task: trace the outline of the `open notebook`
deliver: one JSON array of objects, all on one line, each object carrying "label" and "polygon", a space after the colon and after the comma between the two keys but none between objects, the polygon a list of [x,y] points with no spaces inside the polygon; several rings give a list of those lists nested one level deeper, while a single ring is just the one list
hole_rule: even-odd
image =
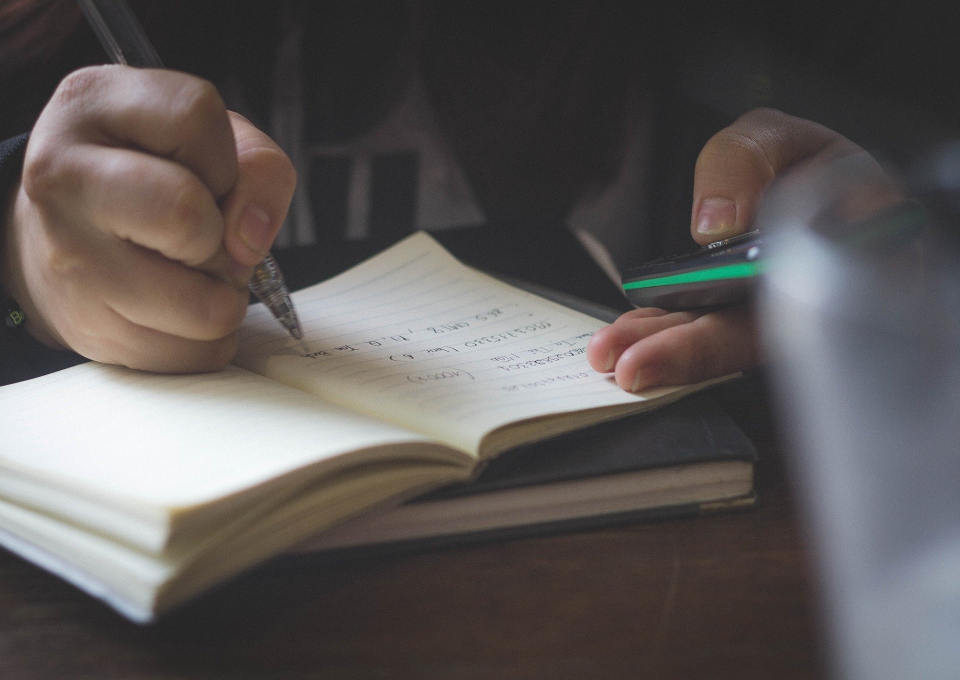
[{"label": "open notebook", "polygon": [[[428,235],[419,233],[333,279],[293,294],[304,327],[308,352],[291,340],[262,306],[252,306],[243,326],[236,364],[217,374],[167,376],[90,363],[0,389],[0,424],[5,434],[0,454],[0,543],[99,596],[133,620],[145,621],[223,579],[323,529],[368,510],[397,503],[435,487],[474,476],[485,461],[506,449],[667,403],[705,385],[660,389],[632,396],[586,365],[585,342],[604,323],[498,281],[458,262]],[[750,477],[745,471],[725,493],[735,496],[749,491]]]}]

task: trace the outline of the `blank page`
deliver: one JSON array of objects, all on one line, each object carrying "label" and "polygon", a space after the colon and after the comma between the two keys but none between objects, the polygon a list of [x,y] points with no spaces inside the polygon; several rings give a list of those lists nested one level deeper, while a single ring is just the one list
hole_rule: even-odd
[{"label": "blank page", "polygon": [[4,434],[0,466],[8,471],[0,477],[35,479],[73,495],[124,507],[129,513],[158,517],[234,493],[303,467],[335,457],[341,453],[385,443],[421,440],[425,438],[375,421],[232,366],[219,373],[198,375],[159,375],[95,363],[88,363],[26,382],[0,388],[0,425]]}]

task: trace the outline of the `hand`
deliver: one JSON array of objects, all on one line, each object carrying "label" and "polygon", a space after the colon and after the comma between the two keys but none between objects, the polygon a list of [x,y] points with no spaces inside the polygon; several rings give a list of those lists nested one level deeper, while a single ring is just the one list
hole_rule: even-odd
[{"label": "hand", "polygon": [[232,358],[236,348],[235,332],[244,316],[248,298],[246,285],[254,266],[268,250],[285,217],[295,186],[295,173],[285,154],[265,135],[239,115],[227,112],[214,86],[200,79],[172,71],[105,66],[78,70],[63,81],[37,121],[27,148],[21,183],[15,191],[7,219],[2,274],[4,287],[26,311],[28,332],[50,346],[71,349],[91,359],[162,372],[193,372],[220,369]]},{"label": "hand", "polygon": [[[845,156],[862,156],[882,175],[880,168],[861,148],[826,127],[772,110],[759,110],[748,113],[710,139],[696,162],[691,230],[694,240],[703,245],[750,231],[763,192],[776,178],[801,168],[828,163]],[[633,392],[654,386],[692,383],[756,366],[763,359],[751,309],[745,304],[717,311],[669,313],[658,309],[637,309],[622,315],[614,324],[599,331],[588,344],[588,358],[595,371],[613,372],[620,387]]]}]

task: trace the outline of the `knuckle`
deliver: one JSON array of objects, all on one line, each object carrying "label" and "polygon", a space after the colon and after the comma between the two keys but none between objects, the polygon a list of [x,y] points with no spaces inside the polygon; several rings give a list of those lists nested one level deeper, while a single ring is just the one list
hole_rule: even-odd
[{"label": "knuckle", "polygon": [[172,193],[171,203],[169,207],[173,221],[176,225],[186,227],[180,230],[188,234],[193,231],[192,227],[198,225],[202,218],[202,206],[205,190],[198,183],[190,178],[184,178],[176,181]]},{"label": "knuckle", "polygon": [[226,120],[226,110],[225,105],[216,87],[209,81],[193,77],[184,79],[173,100],[174,112],[177,123],[189,131],[200,133],[210,129],[211,122],[221,119]]},{"label": "knuckle", "polygon": [[69,105],[89,97],[98,90],[104,77],[104,72],[112,67],[106,66],[90,66],[72,72],[62,80],[55,91],[54,98],[58,103]]},{"label": "knuckle", "polygon": [[26,194],[32,201],[43,204],[63,193],[70,180],[67,174],[61,151],[56,144],[41,138],[30,144],[25,157],[21,178],[22,186]]},{"label": "knuckle", "polygon": [[210,235],[211,230],[206,223],[207,215],[207,190],[197,181],[189,177],[179,181],[172,192],[165,236],[168,254],[180,260],[192,263],[203,261],[215,251],[219,244],[220,234]]},{"label": "knuckle", "polygon": [[29,148],[24,161],[21,180],[22,186],[27,196],[33,201],[43,203],[48,196],[55,195],[56,185],[57,185],[56,156],[47,145],[34,145]]},{"label": "knuckle", "polygon": [[763,149],[757,139],[742,129],[731,127],[720,131],[711,140],[713,146],[720,147],[725,152],[728,147],[738,147],[750,154],[760,157],[764,157]]},{"label": "knuckle", "polygon": [[735,150],[742,159],[746,161],[770,181],[776,176],[776,165],[761,141],[747,130],[735,127],[731,127],[720,131],[712,138],[704,148],[698,160],[698,165],[707,160],[718,158],[729,162],[731,150]]},{"label": "knuckle", "polygon": [[760,108],[749,111],[741,116],[732,124],[716,133],[708,143],[707,147],[715,145],[741,147],[752,154],[757,154],[764,159],[766,152],[762,143],[776,137],[779,131],[790,129],[796,126],[798,119],[783,112],[772,108]]}]

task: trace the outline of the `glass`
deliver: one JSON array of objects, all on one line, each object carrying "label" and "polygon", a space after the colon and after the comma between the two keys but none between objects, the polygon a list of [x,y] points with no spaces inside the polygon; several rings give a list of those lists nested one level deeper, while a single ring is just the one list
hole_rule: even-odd
[{"label": "glass", "polygon": [[838,676],[866,680],[920,678],[931,680],[960,679],[960,252],[920,207],[880,180],[877,166],[867,159],[851,159],[819,173],[797,175],[775,189],[759,218],[768,235],[770,263],[761,288],[760,315],[786,431],[791,440],[797,486],[814,545]]}]

